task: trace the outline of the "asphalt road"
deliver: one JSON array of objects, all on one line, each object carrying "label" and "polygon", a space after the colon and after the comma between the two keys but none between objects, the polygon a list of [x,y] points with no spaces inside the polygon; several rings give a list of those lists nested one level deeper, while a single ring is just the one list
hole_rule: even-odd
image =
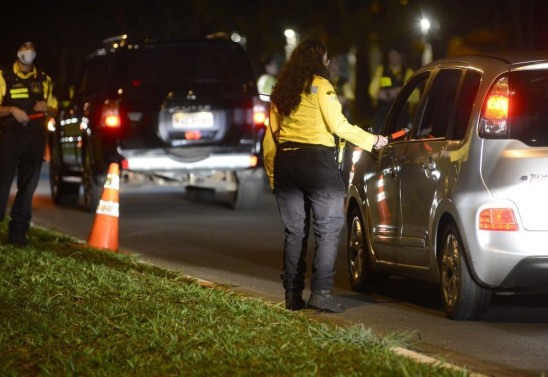
[{"label": "asphalt road", "polygon": [[[260,210],[251,212],[236,212],[228,208],[221,197],[210,203],[194,203],[186,200],[182,188],[131,188],[122,184],[120,191],[119,241],[121,250],[139,254],[143,260],[196,277],[231,286],[235,290],[283,304],[283,291],[279,276],[282,263],[283,227],[272,195],[265,190]],[[537,376],[548,373],[548,296],[512,297],[496,297],[491,307],[480,321],[458,322],[446,319],[443,312],[437,286],[396,278],[375,287],[365,295],[350,290],[347,278],[345,238],[343,234],[338,262],[335,293],[340,297],[347,310],[342,314],[318,314],[306,309],[307,314],[349,323],[362,323],[380,335],[405,333],[415,340],[414,349],[426,354],[489,376]],[[89,234],[95,214],[85,213],[82,208],[66,208],[54,206],[50,199],[47,174],[43,174],[43,178],[37,191],[33,207],[35,224],[59,231],[85,241]],[[309,266],[313,252],[313,240],[309,241]]]}]

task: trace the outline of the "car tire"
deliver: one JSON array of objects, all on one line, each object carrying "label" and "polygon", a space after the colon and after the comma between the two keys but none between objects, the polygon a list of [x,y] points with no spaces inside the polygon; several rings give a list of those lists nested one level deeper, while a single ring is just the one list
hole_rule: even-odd
[{"label": "car tire", "polygon": [[50,150],[49,175],[50,189],[53,202],[57,205],[62,205],[73,206],[77,204],[79,196],[80,183],[76,182],[65,182],[64,176],[60,153],[58,149],[52,146]]},{"label": "car tire", "polygon": [[83,187],[84,207],[86,211],[92,213],[96,211],[98,205],[102,195],[104,183],[106,179],[106,176],[95,172],[92,155],[90,150],[87,147],[84,152],[83,174],[82,179]]},{"label": "car tire", "polygon": [[379,282],[387,279],[388,275],[374,270],[371,260],[367,237],[367,231],[361,213],[357,207],[353,207],[350,213],[348,230],[347,245],[347,257],[349,272],[349,279],[352,290],[359,292],[366,292],[368,284]]},{"label": "car tire", "polygon": [[492,290],[482,286],[476,282],[470,272],[465,253],[464,245],[457,228],[454,224],[450,224],[444,229],[441,247],[440,264],[440,282],[441,294],[444,308],[448,318],[456,320],[471,320],[478,319],[488,307],[490,303],[492,294]]},{"label": "car tire", "polygon": [[256,169],[254,170],[249,170],[241,171],[236,173],[238,185],[237,189],[233,196],[231,205],[234,210],[239,211],[245,211],[256,210],[260,204],[260,200],[264,185],[264,176],[262,170]]}]

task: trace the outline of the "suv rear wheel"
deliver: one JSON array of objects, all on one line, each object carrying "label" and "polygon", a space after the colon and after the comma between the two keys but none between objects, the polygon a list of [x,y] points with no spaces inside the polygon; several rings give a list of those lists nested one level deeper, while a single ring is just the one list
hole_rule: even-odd
[{"label": "suv rear wheel", "polygon": [[84,198],[84,207],[89,213],[95,212],[99,203],[101,197],[106,176],[95,173],[95,171],[90,149],[86,148],[84,152],[84,163],[82,180],[83,184]]},{"label": "suv rear wheel", "polygon": [[77,204],[79,195],[80,183],[76,182],[66,182],[64,179],[62,164],[58,149],[53,145],[50,150],[50,154],[51,156],[49,166],[50,189],[53,201],[56,205],[67,205],[71,206]]},{"label": "suv rear wheel", "polygon": [[448,317],[457,320],[469,320],[478,319],[488,306],[491,299],[491,290],[480,285],[476,282],[470,273],[468,265],[466,260],[464,247],[459,232],[454,224],[449,224],[444,231],[442,240],[442,252],[440,262],[440,281],[443,304]]},{"label": "suv rear wheel", "polygon": [[231,205],[234,210],[254,210],[258,208],[260,204],[260,198],[262,194],[264,186],[264,175],[261,169],[256,169],[252,170],[237,171],[236,174],[238,185],[237,191],[233,193],[232,201]]}]

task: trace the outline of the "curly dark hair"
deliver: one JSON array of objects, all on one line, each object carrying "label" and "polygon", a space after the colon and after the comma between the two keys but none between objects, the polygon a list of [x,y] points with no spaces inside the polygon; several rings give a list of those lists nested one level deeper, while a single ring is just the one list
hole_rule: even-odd
[{"label": "curly dark hair", "polygon": [[308,39],[302,42],[295,48],[286,64],[283,67],[271,94],[271,102],[275,105],[277,110],[280,115],[288,116],[299,104],[301,99],[301,92],[310,93],[310,88],[314,75],[320,76],[329,80],[329,73],[323,61],[323,57],[327,50],[325,46],[320,40]]}]

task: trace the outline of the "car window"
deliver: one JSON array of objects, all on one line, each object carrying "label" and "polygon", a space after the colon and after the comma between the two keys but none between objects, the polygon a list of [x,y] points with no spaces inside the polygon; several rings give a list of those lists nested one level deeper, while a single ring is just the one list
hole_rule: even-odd
[{"label": "car window", "polygon": [[78,93],[84,96],[88,96],[92,94],[100,92],[108,74],[107,56],[96,56],[88,61],[84,66],[82,70],[80,84],[79,83]]},{"label": "car window", "polygon": [[448,128],[447,137],[453,140],[460,140],[464,139],[475,100],[481,79],[481,75],[478,71],[472,70],[468,70],[465,75],[459,97],[456,109],[457,109],[454,123]]},{"label": "car window", "polygon": [[417,138],[434,138],[447,137],[447,131],[452,128],[452,120],[457,92],[462,72],[460,69],[446,69],[438,72],[424,100],[424,109],[423,114],[419,128],[416,133]]},{"label": "car window", "polygon": [[220,48],[209,46],[196,46],[192,45],[180,47],[146,48],[130,51],[122,51],[117,57],[113,75],[113,84],[121,87],[134,86],[149,86],[162,85],[166,83],[174,84],[185,83],[202,83],[207,84],[224,83],[238,88],[242,88],[242,83],[246,81],[248,72],[244,72],[245,61],[237,56],[237,51],[233,51],[227,48]]},{"label": "car window", "polygon": [[425,72],[411,79],[403,88],[396,100],[391,110],[386,124],[383,130],[383,134],[388,135],[393,133],[403,128],[411,129],[413,124],[426,83],[429,76],[429,72]]},{"label": "car window", "polygon": [[509,86],[512,92],[510,103],[511,108],[509,124],[510,124],[510,137],[519,140],[528,145],[533,146],[548,146],[548,111],[548,70],[532,70],[513,72],[509,75]]}]

